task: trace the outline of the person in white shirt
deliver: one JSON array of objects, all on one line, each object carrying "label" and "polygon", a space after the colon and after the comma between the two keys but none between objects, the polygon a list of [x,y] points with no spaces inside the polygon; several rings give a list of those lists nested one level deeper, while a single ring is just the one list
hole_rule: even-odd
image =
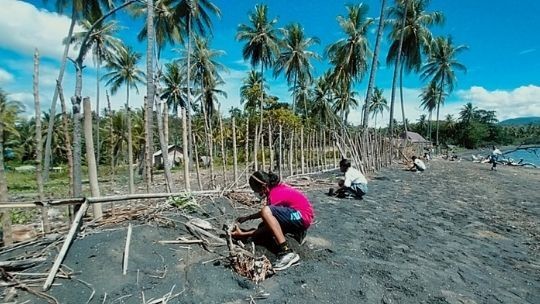
[{"label": "person in white shirt", "polygon": [[413,166],[409,169],[412,171],[421,172],[426,170],[426,166],[423,161],[416,157],[417,156],[412,156],[413,164]]},{"label": "person in white shirt", "polygon": [[500,154],[501,156],[502,154],[502,152],[494,146],[493,145],[493,149],[490,155],[490,162],[492,165],[491,170],[496,170],[497,161]]},{"label": "person in white shirt", "polygon": [[351,162],[345,158],[340,161],[340,171],[345,173],[344,179],[340,179],[338,183],[339,188],[334,192],[334,190],[330,188],[329,195],[334,196],[341,198],[354,198],[361,199],[368,191],[368,182],[364,175],[360,171],[356,169],[351,167]]}]

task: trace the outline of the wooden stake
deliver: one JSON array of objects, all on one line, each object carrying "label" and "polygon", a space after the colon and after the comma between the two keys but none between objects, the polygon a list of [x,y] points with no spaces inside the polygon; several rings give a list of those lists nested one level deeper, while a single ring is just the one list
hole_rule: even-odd
[{"label": "wooden stake", "polygon": [[126,275],[127,273],[128,264],[129,256],[130,245],[132,232],[132,226],[130,222],[128,226],[127,233],[125,247],[123,258],[123,275]]},{"label": "wooden stake", "polygon": [[233,115],[232,120],[232,130],[233,150],[233,165],[234,177],[234,181],[233,188],[238,180],[238,169],[237,148],[236,143],[237,145],[236,136],[236,127],[235,118]]},{"label": "wooden stake", "polygon": [[[100,192],[98,182],[97,169],[95,155],[94,151],[93,134],[92,130],[93,126],[92,121],[92,115],[90,99],[86,96],[83,100],[84,120],[84,131],[86,150],[86,157],[88,166],[88,170],[90,186],[92,196],[96,197],[100,197]],[[95,204],[93,207],[93,214],[95,220],[103,217],[102,212],[101,205]]]},{"label": "wooden stake", "polygon": [[89,205],[88,201],[85,201],[81,206],[77,213],[68,233],[65,239],[62,247],[53,265],[45,282],[43,286],[43,291],[47,291],[50,287],[53,282],[57,272],[66,255],[69,248],[74,237],[77,232],[78,228],[83,216],[86,212]]}]

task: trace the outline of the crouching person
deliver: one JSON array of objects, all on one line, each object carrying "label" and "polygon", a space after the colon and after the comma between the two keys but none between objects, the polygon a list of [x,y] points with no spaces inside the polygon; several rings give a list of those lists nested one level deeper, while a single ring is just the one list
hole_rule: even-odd
[{"label": "crouching person", "polygon": [[242,223],[246,221],[261,218],[262,222],[257,229],[243,230],[236,226],[232,233],[232,237],[237,238],[246,238],[250,237],[261,238],[273,238],[279,247],[278,258],[273,264],[273,268],[277,271],[285,269],[298,262],[300,258],[299,255],[291,250],[284,234],[291,234],[302,245],[307,230],[313,222],[314,213],[312,205],[304,194],[300,191],[284,183],[281,183],[278,176],[270,172],[257,171],[250,176],[249,184],[253,191],[263,197],[267,197],[267,205],[262,208],[259,212],[236,219],[238,223]]},{"label": "crouching person", "polygon": [[336,196],[340,198],[351,198],[362,199],[364,195],[368,192],[367,180],[363,174],[358,170],[352,167],[350,161],[346,159],[342,159],[339,164],[341,172],[345,173],[344,179],[340,179],[338,183],[339,188],[335,191],[331,188],[328,194],[332,196]]}]

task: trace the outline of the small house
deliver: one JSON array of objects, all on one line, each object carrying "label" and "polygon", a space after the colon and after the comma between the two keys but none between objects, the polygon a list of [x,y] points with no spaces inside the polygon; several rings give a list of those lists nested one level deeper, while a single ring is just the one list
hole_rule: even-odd
[{"label": "small house", "polygon": [[[176,145],[169,145],[168,148],[167,154],[168,162],[170,167],[180,164],[183,160],[183,156],[182,149],[180,146]],[[163,153],[161,149],[153,154],[153,165],[157,167],[163,167],[164,165],[163,157]]]}]

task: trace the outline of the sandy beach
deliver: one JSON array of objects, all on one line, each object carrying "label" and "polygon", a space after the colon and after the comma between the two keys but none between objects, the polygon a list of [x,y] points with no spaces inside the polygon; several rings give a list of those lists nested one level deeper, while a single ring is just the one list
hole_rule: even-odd
[{"label": "sandy beach", "polygon": [[[488,164],[479,164],[466,161],[454,162],[437,159],[429,163],[427,172],[415,173],[405,171],[402,165],[385,168],[370,178],[370,193],[362,200],[342,200],[325,196],[333,176],[339,172],[309,177],[307,193],[316,208],[316,222],[309,231],[306,243],[300,247],[291,239],[293,246],[301,255],[300,263],[267,279],[258,285],[233,273],[219,257],[226,254],[226,247],[212,247],[210,253],[197,245],[187,247],[158,244],[158,240],[171,240],[187,233],[183,225],[162,228],[154,222],[131,221],[134,225],[127,276],[122,275],[122,261],[127,223],[98,233],[83,231],[82,237],[75,240],[63,264],[75,273],[72,279],[57,279],[48,293],[62,303],[85,303],[95,289],[91,303],[145,303],[169,293],[183,293],[168,303],[248,303],[253,299],[253,303],[531,303],[539,303],[540,295],[540,170],[500,166],[498,171],[490,171]],[[220,229],[222,224],[242,214],[250,212],[249,208],[220,199],[203,204],[204,213],[194,214],[207,220]],[[30,272],[45,272],[51,267],[58,249],[49,250],[48,262],[26,270]],[[0,255],[2,260],[41,250],[40,246],[24,248]],[[46,303],[44,299],[18,290],[17,302]],[[258,252],[267,254],[271,260],[275,257],[262,247],[257,247]],[[257,299],[260,294],[265,294],[266,299]]]}]

